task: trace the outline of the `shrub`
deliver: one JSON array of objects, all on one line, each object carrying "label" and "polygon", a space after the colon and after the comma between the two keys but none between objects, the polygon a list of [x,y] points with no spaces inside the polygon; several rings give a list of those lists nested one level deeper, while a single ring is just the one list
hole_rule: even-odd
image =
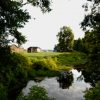
[{"label": "shrub", "polygon": [[54,70],[58,69],[57,64],[57,60],[58,59],[49,57],[46,59],[44,59],[45,65],[46,65],[48,69],[53,70]]},{"label": "shrub", "polygon": [[54,100],[54,99],[47,96],[47,91],[42,87],[36,85],[34,86],[30,89],[30,93],[26,96],[25,97],[22,93],[17,99],[18,100]]},{"label": "shrub", "polygon": [[4,84],[0,83],[0,100],[8,100],[7,97],[7,89],[2,85]]},{"label": "shrub", "polygon": [[37,60],[37,61],[33,63],[33,68],[36,70],[44,69],[48,69],[46,65],[45,64],[44,60]]},{"label": "shrub", "polygon": [[96,85],[95,87],[91,88],[88,90],[86,90],[85,95],[85,100],[100,100],[100,80]]},{"label": "shrub", "polygon": [[37,60],[37,61],[33,63],[33,68],[36,70],[44,69],[45,70],[49,69],[50,70],[56,70],[57,68],[57,61],[55,57],[55,59],[50,57],[46,57],[48,58],[45,58],[41,60]]},{"label": "shrub", "polygon": [[[7,99],[11,100],[12,99],[10,98],[15,99],[18,94],[19,94],[22,89],[26,84],[28,80],[29,76],[28,78],[28,72],[30,68],[30,63],[28,59],[26,59],[28,58],[20,54],[14,53],[10,53],[12,54],[7,54],[10,56],[5,55],[8,57],[4,58],[3,57],[4,61],[3,63],[3,59],[2,61],[0,61],[1,68],[0,75],[0,82],[2,82],[3,86],[6,86],[7,91],[8,89],[7,94]],[[6,100],[4,99],[0,99],[1,100]]]}]

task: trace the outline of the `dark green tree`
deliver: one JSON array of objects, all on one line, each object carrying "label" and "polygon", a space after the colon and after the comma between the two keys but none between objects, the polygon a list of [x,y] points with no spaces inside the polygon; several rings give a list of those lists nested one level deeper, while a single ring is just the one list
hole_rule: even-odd
[{"label": "dark green tree", "polygon": [[84,38],[80,39],[79,37],[78,40],[74,40],[74,47],[73,48],[74,50],[82,52],[87,53],[87,48],[86,50]]},{"label": "dark green tree", "polygon": [[[99,75],[100,71],[100,0],[89,0],[91,3],[92,1],[91,6],[90,8],[88,4],[89,2],[87,3],[83,6],[88,13],[88,15],[86,15],[82,23],[81,22],[82,27],[85,32],[85,38],[84,36],[85,44],[86,49],[87,47],[89,60],[88,62],[87,65],[87,67],[86,67],[88,72],[92,74],[90,75],[93,76],[93,80],[95,84],[98,81],[100,81],[100,73]],[[91,99],[99,100],[99,96],[98,94],[100,90],[100,88],[98,88],[98,90],[96,86],[95,88],[91,89],[88,91],[87,92],[85,96],[86,100],[93,100]]]},{"label": "dark green tree", "polygon": [[54,47],[54,52],[59,52],[60,50],[59,44],[56,44]]},{"label": "dark green tree", "polygon": [[[81,24],[84,31],[85,29],[85,35],[84,39],[85,43],[85,46],[88,52],[89,60],[89,66],[87,66],[91,68],[90,69],[94,70],[92,71],[96,70],[100,71],[100,62],[99,64],[100,58],[100,13],[99,11],[100,7],[99,9],[100,1],[98,0],[94,0],[89,2],[93,2],[92,3],[90,10],[91,12],[87,15],[85,17],[82,23]],[[87,6],[88,9],[90,7],[88,5],[85,6],[85,10]],[[87,12],[88,10],[87,8]]]},{"label": "dark green tree", "polygon": [[[18,43],[20,44],[25,42],[27,40],[23,39],[24,37],[23,35],[18,32],[18,28],[22,28],[25,23],[26,22],[27,22],[30,17],[28,13],[28,12],[25,11],[21,9],[21,3],[14,1],[9,0],[5,1],[4,0],[0,0],[0,47],[2,47],[6,46],[11,42],[13,42],[15,38],[17,39],[17,43]],[[14,39],[9,39],[9,36],[12,36],[13,38]],[[19,34],[21,38],[18,40]]]},{"label": "dark green tree", "polygon": [[62,52],[72,51],[73,50],[74,36],[74,35],[70,27],[64,26],[60,29],[60,31],[57,36],[58,40],[58,43],[55,48],[56,48],[57,51]]},{"label": "dark green tree", "polygon": [[[48,0],[28,0],[25,2],[22,1],[24,0],[0,0],[0,47],[4,47],[8,45],[10,42],[14,42],[14,39],[20,46],[21,44],[26,42],[25,36],[21,35],[23,34],[19,32],[18,29],[24,27],[25,23],[28,22],[29,18],[30,20],[30,16],[28,12],[26,11],[28,10],[23,10],[22,7],[27,4],[29,4],[29,3],[33,5],[33,6],[40,7],[43,13],[51,10],[50,7],[50,1]],[[12,39],[10,38],[9,40],[9,37],[12,37]]]},{"label": "dark green tree", "polygon": [[10,52],[9,43],[14,42],[15,42],[19,45],[20,45],[26,42],[25,36],[20,32],[19,33],[18,29],[23,28],[26,22],[31,18],[27,10],[23,10],[22,7],[27,4],[32,4],[33,6],[40,7],[43,13],[47,12],[51,10],[50,7],[50,1],[48,0],[26,0],[26,2],[23,1],[25,0],[0,0],[0,98],[3,100],[15,100],[17,95],[21,92],[22,88],[25,87],[27,82],[29,78],[29,70],[30,66],[28,63],[28,59],[23,56],[19,54],[13,53]]},{"label": "dark green tree", "polygon": [[81,47],[83,46],[82,39],[79,38],[78,40],[74,40],[74,50],[78,51],[82,51],[83,48]]}]

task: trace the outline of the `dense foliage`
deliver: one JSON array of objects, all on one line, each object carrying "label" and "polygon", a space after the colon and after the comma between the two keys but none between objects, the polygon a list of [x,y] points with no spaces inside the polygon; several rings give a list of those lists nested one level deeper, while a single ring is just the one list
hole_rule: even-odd
[{"label": "dense foliage", "polygon": [[[14,100],[19,93],[22,88],[24,87],[28,80],[28,73],[30,69],[30,63],[27,58],[19,54],[13,53],[14,54],[10,54],[6,55],[6,59],[2,61],[1,59],[0,62],[0,71],[1,69],[0,74],[0,84],[3,84],[1,85],[5,90],[6,91],[2,91],[6,94],[7,94],[7,100]],[[5,55],[4,56],[5,58]]]},{"label": "dense foliage", "polygon": [[86,0],[88,1],[84,6],[83,4],[84,9],[85,7],[86,13],[85,17],[82,23],[81,24],[81,25],[83,29],[84,31],[85,29],[85,36],[84,38],[85,42],[85,46],[88,52],[88,56],[89,60],[87,64],[86,65],[86,70],[90,73],[90,77],[91,75],[93,82],[94,80],[94,85],[95,87],[94,88],[87,91],[86,96],[85,95],[86,100],[99,100],[100,96],[99,94],[98,96],[98,94],[100,90],[99,82],[97,86],[95,86],[95,84],[98,82],[96,81],[100,81],[100,73],[99,75],[100,71],[100,1],[98,0],[88,0],[90,1]]},{"label": "dense foliage", "polygon": [[25,10],[22,9],[23,6],[29,3],[30,3],[34,6],[40,7],[43,12],[49,11],[51,10],[50,7],[50,1],[48,0],[27,0],[25,4],[23,1],[24,0],[0,0],[0,47],[3,47],[9,44],[10,43],[15,42],[19,44],[20,45],[26,42],[25,36],[21,35],[23,34],[19,32],[18,29],[18,28],[22,28],[26,22],[29,22],[27,21],[31,18],[30,17],[29,13]]},{"label": "dense foliage", "polygon": [[55,100],[52,98],[48,97],[46,89],[45,89],[42,87],[35,85],[37,86],[33,86],[30,90],[30,91],[27,96],[24,96],[23,94],[18,97],[17,100]]},{"label": "dense foliage", "polygon": [[[83,31],[85,27],[85,31],[84,44],[86,49],[87,49],[89,60],[87,65],[88,71],[89,69],[92,73],[96,73],[98,76],[98,74],[100,71],[100,20],[99,5],[100,1],[96,0],[94,0],[89,2],[92,2],[91,5],[90,11],[89,12],[90,12],[88,16],[87,14],[83,21],[81,25],[82,25]],[[87,7],[89,8],[88,4],[86,7],[85,5],[85,9]],[[88,12],[88,10],[86,11]]]},{"label": "dense foliage", "polygon": [[79,38],[80,39],[74,40],[74,44],[73,49],[77,51],[84,52],[85,52],[84,40]]},{"label": "dense foliage", "polygon": [[19,46],[24,43],[26,42],[25,36],[23,36],[21,32],[18,31],[18,29],[24,27],[25,23],[31,18],[27,10],[23,10],[22,7],[27,4],[32,4],[33,6],[40,7],[43,13],[51,10],[50,7],[50,1],[48,0],[25,0],[27,1],[21,0],[0,0],[0,100],[15,100],[17,95],[19,94],[21,90],[26,84],[28,80],[30,75],[29,76],[31,62],[25,57],[19,54],[13,53],[11,53],[11,51],[8,45],[11,43],[17,43],[18,45]]},{"label": "dense foliage", "polygon": [[85,96],[86,100],[100,100],[100,80],[96,85],[95,87],[91,88],[88,90],[86,92]]},{"label": "dense foliage", "polygon": [[[10,42],[14,42],[14,39],[16,39],[16,42],[19,44],[21,44],[25,42],[26,41],[24,36],[18,31],[18,28],[22,28],[25,23],[26,22],[27,22],[30,17],[28,13],[29,12],[27,12],[23,10],[22,11],[21,4],[21,3],[14,1],[9,0],[5,1],[4,0],[0,0],[0,47],[3,47],[9,44]],[[9,39],[9,36],[12,36],[12,39]]]},{"label": "dense foliage", "polygon": [[70,27],[63,26],[60,30],[60,31],[57,36],[58,40],[58,44],[55,46],[54,50],[60,52],[72,51],[73,50],[74,36],[72,30],[71,31]]}]

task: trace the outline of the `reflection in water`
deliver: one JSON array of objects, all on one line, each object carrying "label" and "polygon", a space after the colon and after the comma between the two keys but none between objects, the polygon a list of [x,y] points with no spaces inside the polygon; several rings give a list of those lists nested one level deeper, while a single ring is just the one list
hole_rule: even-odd
[{"label": "reflection in water", "polygon": [[[84,78],[84,80],[87,84],[87,82],[91,84],[91,86],[95,86],[96,83],[98,83],[96,82],[100,80],[100,72],[98,71],[92,71],[83,69],[81,70],[82,74],[77,78],[80,80]],[[80,69],[76,69],[79,71],[80,71]]]},{"label": "reflection in water", "polygon": [[34,81],[39,83],[44,80],[45,77],[37,77],[33,79]]},{"label": "reflection in water", "polygon": [[[68,75],[64,74],[65,76],[60,76],[59,75],[60,78],[55,77],[51,78],[46,78],[42,81],[39,83],[38,83],[34,81],[29,81],[26,87],[26,88],[23,89],[23,93],[26,95],[28,94],[29,90],[30,87],[31,89],[32,85],[36,85],[37,84],[44,87],[47,91],[49,96],[55,98],[57,100],[84,100],[84,96],[83,98],[84,92],[82,92],[86,90],[86,88],[90,88],[90,85],[89,84],[84,82],[84,79],[80,81],[76,79],[81,75],[81,72],[79,72],[76,70],[72,70],[70,74],[67,73],[67,74]],[[65,77],[70,77],[67,79],[65,78],[64,77],[64,81],[63,82],[63,78],[60,77],[63,77],[67,76]],[[69,81],[71,82],[67,83],[68,81],[68,80],[69,79]],[[70,87],[68,84],[72,85]],[[64,84],[67,84],[67,86],[66,88],[66,85]],[[61,88],[62,86],[64,88]],[[61,87],[59,87],[60,85]],[[61,85],[62,84],[64,85]]]},{"label": "reflection in water", "polygon": [[69,71],[62,71],[59,77],[57,77],[57,81],[59,82],[59,86],[63,89],[69,88],[72,84],[73,80],[73,75],[71,71],[67,72]]}]

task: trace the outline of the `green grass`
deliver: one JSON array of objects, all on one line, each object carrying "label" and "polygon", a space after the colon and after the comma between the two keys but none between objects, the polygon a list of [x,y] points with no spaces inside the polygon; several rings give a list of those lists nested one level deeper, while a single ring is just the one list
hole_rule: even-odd
[{"label": "green grass", "polygon": [[[23,54],[25,55],[30,59],[31,59],[33,63],[37,61],[45,59],[48,63],[47,65],[51,64],[52,65],[53,63],[53,66],[55,61],[56,65],[57,63],[56,67],[57,66],[55,70],[70,70],[73,66],[78,65],[84,64],[87,60],[87,58],[85,54],[84,53],[76,52],[66,52],[62,53],[56,52],[47,52],[33,53],[28,53],[24,52]],[[51,59],[50,60],[50,61],[47,60]],[[53,61],[51,60],[54,60],[54,62]]]},{"label": "green grass", "polygon": [[83,64],[87,61],[87,57],[86,54],[78,52],[72,52],[68,53],[63,53],[57,56],[58,62],[62,65],[69,66],[73,66]]},{"label": "green grass", "polygon": [[23,52],[23,54],[31,58],[41,58],[50,57],[54,57],[60,54],[61,54],[63,53],[55,52],[43,52],[35,53],[31,53]]}]

